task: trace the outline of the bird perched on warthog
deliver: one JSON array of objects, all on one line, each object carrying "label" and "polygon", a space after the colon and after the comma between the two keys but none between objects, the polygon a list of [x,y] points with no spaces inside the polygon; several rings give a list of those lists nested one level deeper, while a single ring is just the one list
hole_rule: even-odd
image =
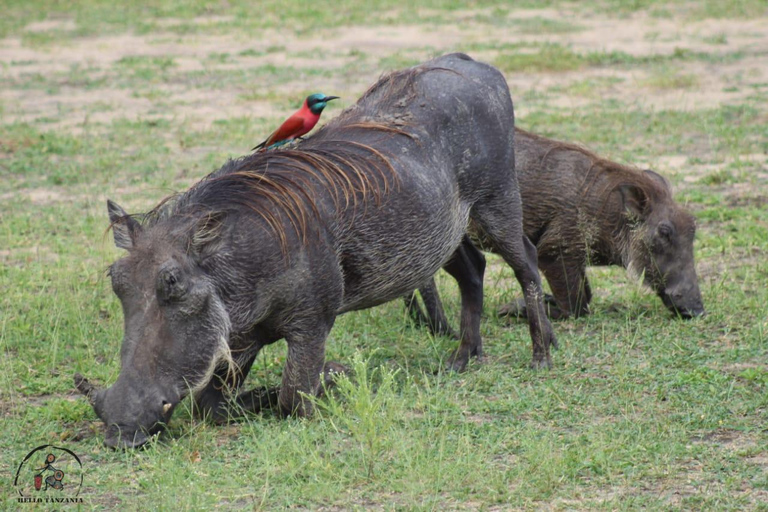
[{"label": "bird perched on warthog", "polygon": [[541,313],[529,315],[534,367],[549,366],[554,335],[545,314],[534,247],[523,234],[521,204],[514,174],[513,107],[506,82],[499,70],[460,54],[450,54],[381,78],[354,105],[294,149],[257,153],[229,162],[182,194],[164,200],[140,221],[110,201],[108,208],[116,245],[128,253],[110,267],[111,284],[123,307],[125,322],[119,379],[104,391],[76,374],[75,383],[107,426],[105,441],[108,446],[137,447],[162,428],[185,395],[192,394],[198,411],[222,419],[259,407],[261,393],[230,394],[242,385],[260,348],[285,337],[288,350],[278,401],[283,414],[308,415],[313,405],[303,396],[316,394],[325,368],[325,342],[338,314],[372,307],[405,294],[430,278],[441,266],[457,279],[462,298],[460,347],[448,359],[449,368],[462,371],[471,357],[483,354],[479,329],[483,295],[483,257],[465,237],[469,220],[515,270],[530,309]]},{"label": "bird perched on warthog", "polygon": [[340,98],[337,96],[327,96],[321,93],[317,93],[311,95],[306,98],[301,108],[293,114],[262,142],[251,150],[265,150],[283,145],[310,132],[318,122],[328,102]]},{"label": "bird perched on warthog", "polygon": [[[704,310],[695,267],[693,248],[696,219],[674,200],[668,181],[655,172],[624,165],[602,158],[580,146],[549,139],[517,128],[514,147],[518,180],[523,203],[525,233],[537,247],[538,263],[554,294],[546,297],[551,318],[587,315],[592,293],[585,272],[589,265],[619,265],[637,275],[642,274],[645,283],[655,291],[669,310],[686,318],[703,315]],[[425,322],[436,332],[452,334],[444,315],[434,283],[430,282],[420,289],[429,318],[425,320],[412,296],[406,300],[414,317]],[[515,301],[499,309],[501,314],[526,315],[524,301]],[[480,235],[474,240],[482,247],[486,244]]]}]

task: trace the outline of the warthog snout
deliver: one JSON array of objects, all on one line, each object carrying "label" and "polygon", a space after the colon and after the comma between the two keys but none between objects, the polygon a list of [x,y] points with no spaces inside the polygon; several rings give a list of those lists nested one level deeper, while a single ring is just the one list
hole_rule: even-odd
[{"label": "warthog snout", "polygon": [[[76,373],[74,377],[75,387],[88,398],[97,415],[106,425],[105,445],[114,449],[137,448],[145,444],[152,436],[161,432],[170,418],[177,401],[159,400],[155,398],[161,393],[155,392],[144,395],[144,400],[128,399],[130,395],[126,392],[127,386],[125,380],[116,382],[114,386],[107,389],[101,389],[89,382],[85,377]],[[156,407],[148,406],[147,401],[156,402]],[[138,413],[132,413],[131,410],[142,411]]]},{"label": "warthog snout", "polygon": [[705,315],[705,311],[698,286],[693,289],[669,288],[659,294],[665,306],[673,313],[685,319],[689,319]]}]

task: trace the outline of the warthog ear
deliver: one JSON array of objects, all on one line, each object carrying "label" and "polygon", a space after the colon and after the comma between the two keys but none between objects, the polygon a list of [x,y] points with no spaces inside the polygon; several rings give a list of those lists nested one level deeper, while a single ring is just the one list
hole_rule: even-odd
[{"label": "warthog ear", "polygon": [[643,174],[657,183],[663,188],[668,191],[671,191],[671,187],[669,181],[664,177],[654,171],[650,169],[643,170]]},{"label": "warthog ear", "polygon": [[650,208],[650,202],[648,197],[644,190],[635,185],[629,184],[625,184],[617,187],[621,197],[624,209],[630,220],[638,221],[643,219],[647,214]]},{"label": "warthog ear", "polygon": [[226,214],[222,212],[209,212],[197,220],[191,240],[190,249],[195,254],[203,257],[208,255],[215,251],[219,244],[221,235],[223,231]]},{"label": "warthog ear", "polygon": [[141,225],[134,219],[130,215],[126,213],[124,209],[110,200],[107,200],[107,205],[110,222],[114,237],[115,245],[119,248],[129,250],[133,248],[136,237],[141,231]]}]

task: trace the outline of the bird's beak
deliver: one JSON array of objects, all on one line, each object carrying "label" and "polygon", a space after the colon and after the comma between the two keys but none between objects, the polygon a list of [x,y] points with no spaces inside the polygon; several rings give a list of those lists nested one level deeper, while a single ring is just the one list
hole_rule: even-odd
[{"label": "bird's beak", "polygon": [[327,102],[335,99],[339,99],[339,97],[337,96],[325,96],[322,101],[325,102]]}]

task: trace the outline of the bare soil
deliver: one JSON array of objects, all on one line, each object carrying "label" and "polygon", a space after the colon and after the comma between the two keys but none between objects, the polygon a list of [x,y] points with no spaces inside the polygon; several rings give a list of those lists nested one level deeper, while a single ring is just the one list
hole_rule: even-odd
[{"label": "bare soil", "polygon": [[[685,61],[671,70],[652,71],[616,68],[592,68],[566,72],[512,73],[507,76],[514,96],[556,88],[565,89],[577,82],[597,78],[617,79],[609,86],[596,91],[601,98],[612,98],[658,109],[693,109],[718,105],[746,97],[756,87],[768,82],[768,24],[763,20],[704,20],[682,24],[675,20],[653,18],[644,13],[618,18],[563,9],[531,9],[511,12],[510,21],[521,30],[478,23],[475,17],[493,14],[485,11],[456,11],[455,24],[348,27],[315,32],[311,37],[287,38],[277,31],[262,31],[250,37],[213,35],[129,34],[74,39],[64,45],[28,47],[19,36],[0,40],[0,59],[3,77],[21,85],[0,90],[7,120],[30,121],[42,117],[52,118],[51,124],[76,127],[85,121],[107,123],[116,118],[137,118],[151,116],[182,116],[203,123],[236,115],[260,117],[283,115],[272,107],[270,99],[245,99],[242,84],[218,87],[216,95],[195,89],[194,83],[157,83],[153,91],[171,98],[158,113],[154,102],[108,80],[87,90],[67,83],[71,76],[80,73],[92,79],[110,77],[120,59],[132,56],[172,58],[171,73],[203,72],[226,75],[228,71],[267,65],[290,66],[299,71],[297,78],[280,84],[279,90],[287,97],[311,89],[332,91],[350,101],[383,72],[377,61],[397,55],[417,60],[477,43],[558,43],[580,53],[621,51],[634,56],[665,55],[682,50],[718,55],[744,51],[746,57],[725,65]],[[539,19],[557,21],[565,20],[581,30],[561,34],[525,30],[525,24]],[[577,108],[595,100],[588,95],[551,91],[546,100],[554,106]],[[658,87],[648,74],[671,73],[693,77],[682,87]],[[25,28],[30,32],[72,29],[73,21],[57,19],[33,23]],[[52,77],[59,73],[58,87],[51,89],[20,86],[33,75]],[[333,78],[302,76],[301,69],[327,69]],[[492,60],[500,52],[489,50],[472,52],[477,59]],[[195,19],[201,25],[228,21],[227,16]],[[262,56],[238,55],[246,50],[277,49]],[[210,62],[210,55],[229,54],[224,62]],[[161,25],[170,27],[181,21],[166,18]],[[518,101],[519,109],[525,112],[525,103]],[[363,62],[362,72],[355,63]]]}]

